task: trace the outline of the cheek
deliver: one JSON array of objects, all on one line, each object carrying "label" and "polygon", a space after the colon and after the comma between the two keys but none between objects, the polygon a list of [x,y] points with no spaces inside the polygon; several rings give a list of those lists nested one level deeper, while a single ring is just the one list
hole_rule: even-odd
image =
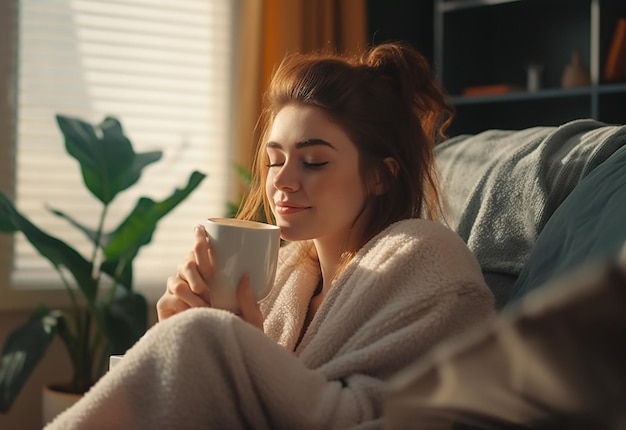
[{"label": "cheek", "polygon": [[340,205],[351,211],[360,210],[365,200],[365,191],[362,183],[358,175],[342,175],[324,184],[320,184],[320,188],[327,190],[332,190],[332,198]]},{"label": "cheek", "polygon": [[350,185],[345,187],[345,194],[347,198],[350,202],[353,207],[360,212],[365,202],[366,198],[366,193],[362,183],[359,181],[355,181]]}]

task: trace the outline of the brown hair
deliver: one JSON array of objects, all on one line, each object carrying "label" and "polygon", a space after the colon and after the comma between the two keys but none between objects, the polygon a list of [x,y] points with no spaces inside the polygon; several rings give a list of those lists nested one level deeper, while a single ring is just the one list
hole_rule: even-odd
[{"label": "brown hair", "polygon": [[[436,220],[441,208],[434,162],[433,148],[438,141],[444,138],[444,133],[452,118],[453,110],[446,102],[444,92],[435,80],[427,60],[417,51],[401,43],[388,43],[371,48],[360,57],[350,58],[328,53],[298,54],[287,56],[275,71],[265,96],[260,120],[261,136],[253,166],[253,179],[249,193],[238,215],[239,219],[258,219],[262,207],[267,220],[271,220],[270,206],[265,193],[268,160],[264,144],[277,113],[286,105],[311,105],[321,108],[331,120],[341,126],[358,149],[361,178],[377,177],[382,179],[386,192],[377,195],[370,193],[365,231],[361,245],[392,223],[403,219],[423,217]],[[383,160],[388,157],[394,158],[398,166],[397,172],[391,172]]]}]

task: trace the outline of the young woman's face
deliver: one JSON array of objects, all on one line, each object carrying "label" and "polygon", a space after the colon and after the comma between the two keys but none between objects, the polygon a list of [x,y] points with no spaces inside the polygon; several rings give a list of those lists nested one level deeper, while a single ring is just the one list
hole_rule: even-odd
[{"label": "young woman's face", "polygon": [[346,246],[354,222],[364,206],[366,194],[359,172],[359,160],[357,148],[340,127],[329,120],[322,110],[316,107],[289,105],[280,110],[273,123],[266,146],[270,164],[266,185],[266,193],[283,238],[290,241],[312,239],[335,241],[338,246]]}]

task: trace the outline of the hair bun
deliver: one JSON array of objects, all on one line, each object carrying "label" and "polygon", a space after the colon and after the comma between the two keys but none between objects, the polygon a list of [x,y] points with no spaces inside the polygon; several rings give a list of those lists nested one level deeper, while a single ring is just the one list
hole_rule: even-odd
[{"label": "hair bun", "polygon": [[419,118],[425,133],[430,137],[436,140],[443,138],[443,133],[453,114],[453,109],[446,101],[445,93],[433,76],[429,61],[419,52],[405,43],[399,42],[395,43],[386,43],[373,47],[365,53],[361,59],[362,64],[368,66],[375,72],[388,79],[394,90],[398,91],[400,97],[411,106],[413,111]]}]

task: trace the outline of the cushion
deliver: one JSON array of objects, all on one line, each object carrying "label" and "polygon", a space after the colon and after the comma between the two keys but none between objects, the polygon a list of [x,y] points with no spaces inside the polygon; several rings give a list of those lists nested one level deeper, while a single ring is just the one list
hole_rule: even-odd
[{"label": "cushion", "polygon": [[498,308],[502,308],[507,302],[511,289],[529,257],[539,234],[555,210],[584,177],[626,143],[626,126],[611,126],[589,118],[569,122],[557,127],[535,127],[522,130],[490,130],[474,135],[457,136],[444,142],[435,149],[436,161],[439,169],[446,206],[446,221],[461,237],[476,256],[489,286],[494,294]]},{"label": "cushion", "polygon": [[528,261],[523,268],[518,279],[513,286],[509,302],[513,303],[528,292],[541,286],[548,281],[581,265],[618,253],[626,241],[626,147],[622,147],[588,175],[579,184],[556,210],[539,235]]}]

